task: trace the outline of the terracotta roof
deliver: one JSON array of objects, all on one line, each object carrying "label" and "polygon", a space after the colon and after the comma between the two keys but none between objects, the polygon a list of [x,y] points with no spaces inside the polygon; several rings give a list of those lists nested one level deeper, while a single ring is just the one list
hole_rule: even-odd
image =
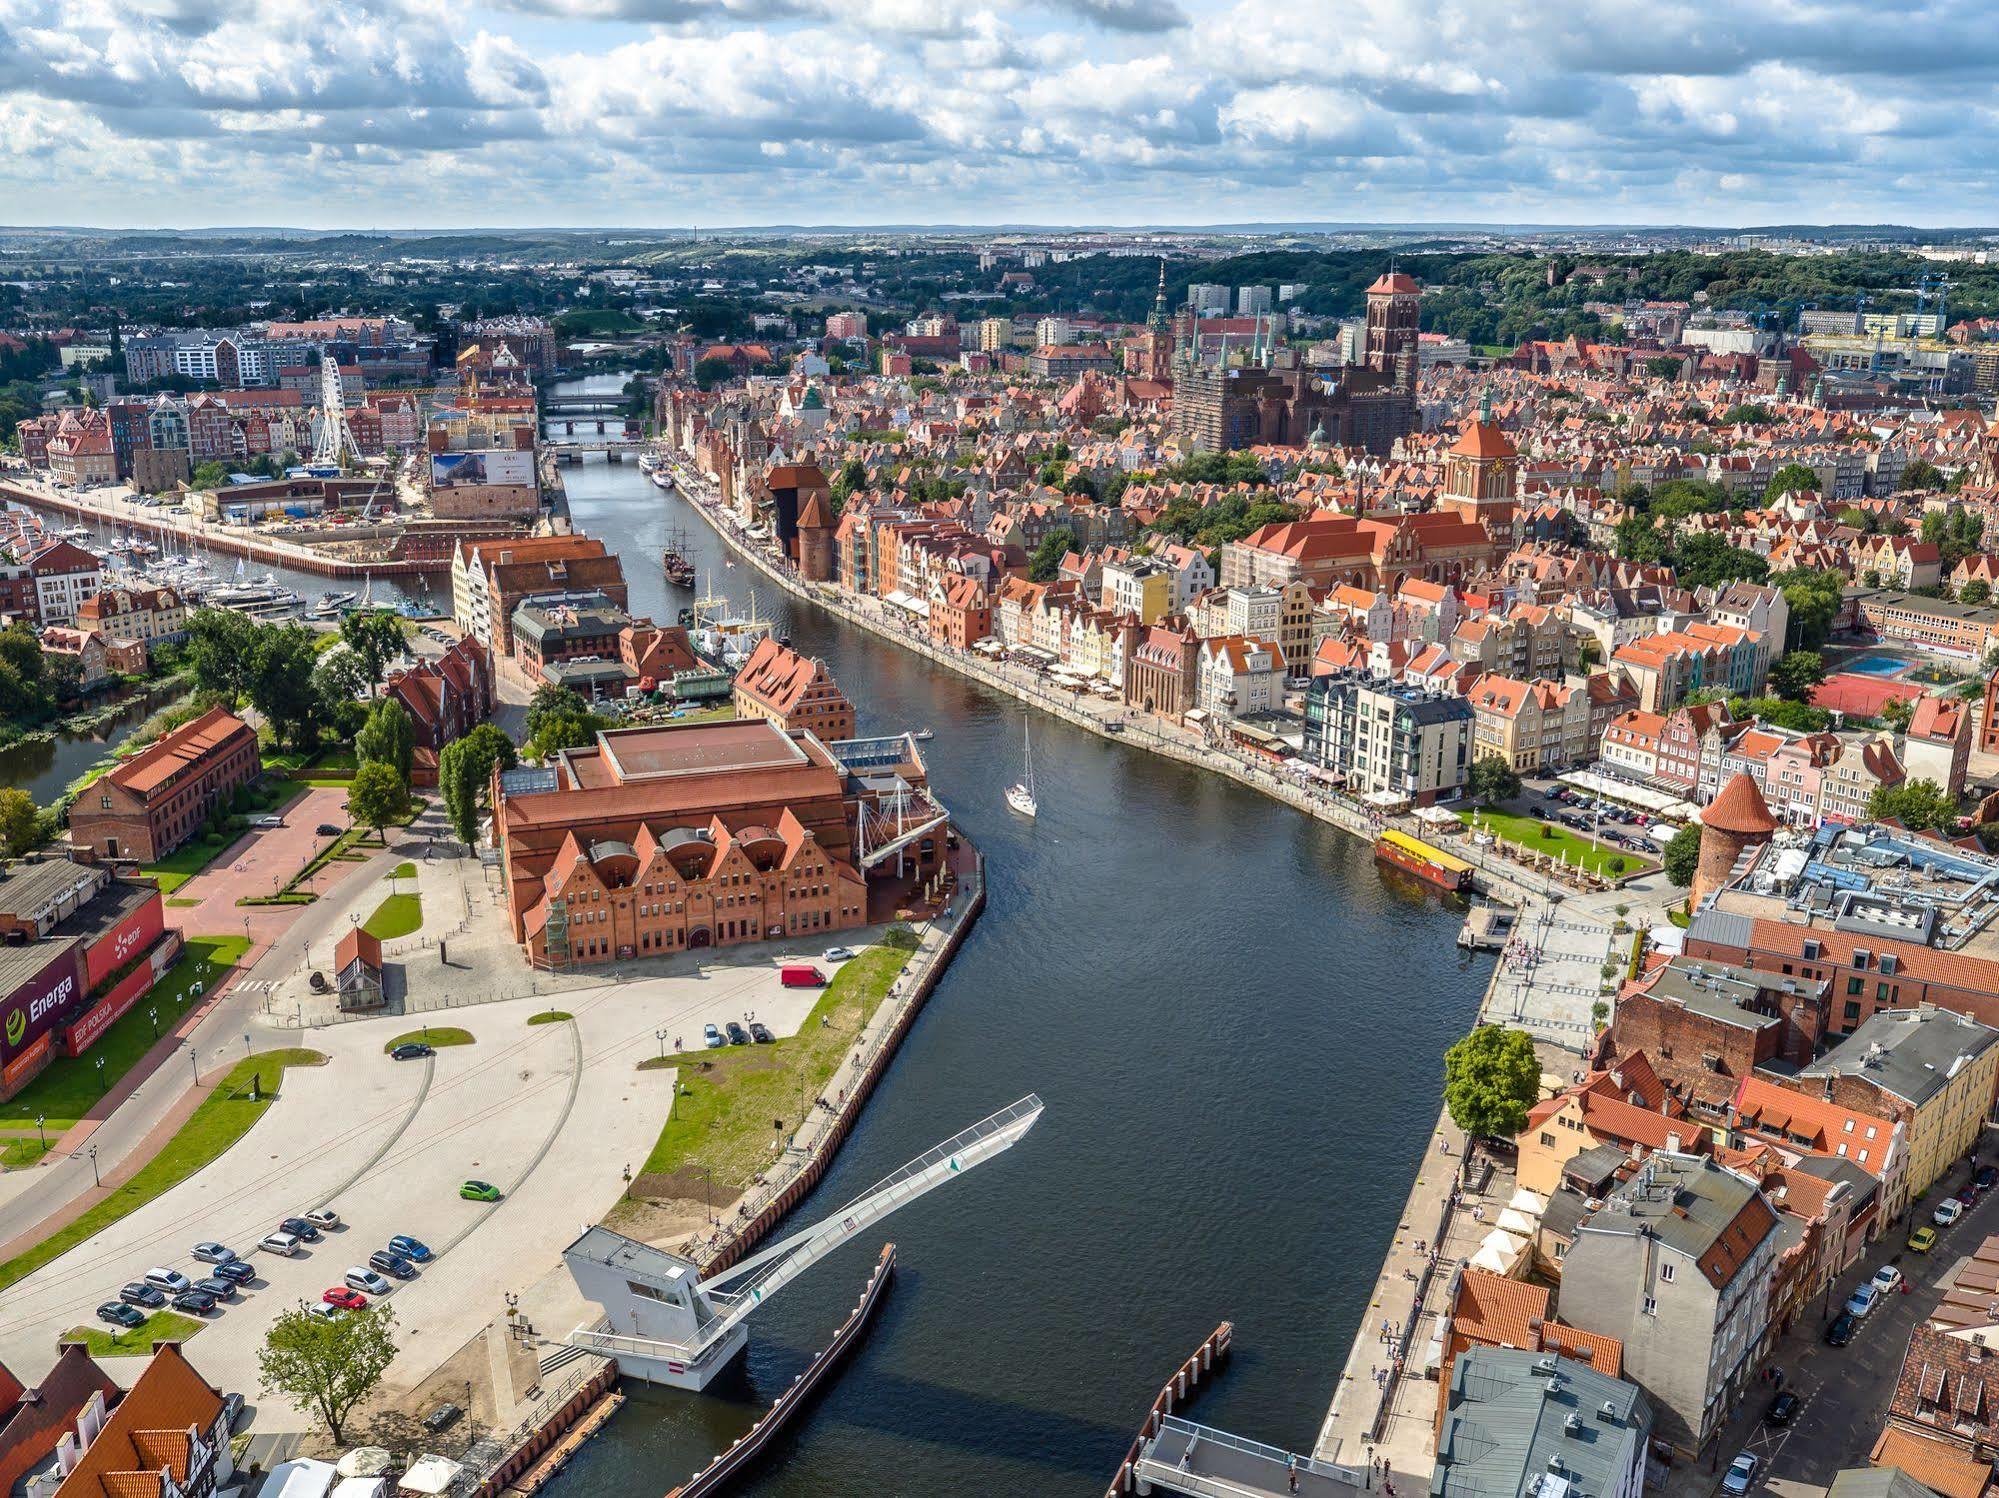
[{"label": "terracotta roof", "polygon": [[1386,294],[1417,294],[1420,290],[1420,286],[1414,279],[1406,274],[1397,272],[1389,272],[1383,274],[1367,288],[1367,295]]},{"label": "terracotta roof", "polygon": [[1517,448],[1497,422],[1474,421],[1467,423],[1458,441],[1450,450],[1452,455],[1482,460],[1495,460],[1517,456]]},{"label": "terracotta roof", "polygon": [[1744,836],[1767,836],[1775,831],[1779,823],[1769,810],[1762,794],[1751,777],[1745,773],[1738,773],[1725,785],[1720,793],[1701,813],[1700,819],[1703,826]]},{"label": "terracotta roof", "polygon": [[242,734],[255,735],[247,724],[218,706],[163,736],[158,742],[106,773],[106,780],[141,797],[148,796],[175,775]]},{"label": "terracotta roof", "polygon": [[1981,1498],[1992,1482],[1992,1466],[1977,1460],[1958,1447],[1909,1432],[1891,1424],[1885,1428],[1870,1454],[1870,1462],[1877,1467],[1897,1469],[1943,1498]]},{"label": "terracotta roof", "polygon": [[[175,1477],[186,1478],[186,1430],[191,1426],[208,1433],[222,1411],[221,1396],[188,1364],[176,1343],[160,1343],[143,1372],[57,1490],[57,1498],[147,1498],[160,1492],[160,1467],[174,1468]],[[137,1486],[128,1479],[141,1478]]]}]

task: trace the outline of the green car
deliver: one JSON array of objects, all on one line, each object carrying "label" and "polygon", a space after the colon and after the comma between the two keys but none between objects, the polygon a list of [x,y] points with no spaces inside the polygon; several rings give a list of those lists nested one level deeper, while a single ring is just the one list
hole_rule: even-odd
[{"label": "green car", "polygon": [[501,1194],[497,1188],[490,1184],[479,1180],[467,1180],[461,1185],[460,1195],[463,1199],[482,1202],[498,1202],[501,1198]]}]

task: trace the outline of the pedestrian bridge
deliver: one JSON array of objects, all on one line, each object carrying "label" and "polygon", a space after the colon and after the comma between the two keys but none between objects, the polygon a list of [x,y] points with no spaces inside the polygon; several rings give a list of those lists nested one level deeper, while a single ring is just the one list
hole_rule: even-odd
[{"label": "pedestrian bridge", "polygon": [[1359,1470],[1288,1452],[1172,1416],[1162,1418],[1159,1431],[1143,1448],[1131,1472],[1138,1494],[1162,1491],[1209,1498],[1282,1498],[1293,1493],[1312,1498],[1351,1498],[1367,1492],[1367,1475]]}]

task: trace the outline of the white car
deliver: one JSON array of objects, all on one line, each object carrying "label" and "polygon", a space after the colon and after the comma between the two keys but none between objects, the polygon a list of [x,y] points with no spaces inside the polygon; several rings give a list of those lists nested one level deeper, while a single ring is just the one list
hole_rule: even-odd
[{"label": "white car", "polygon": [[1945,1199],[1934,1211],[1932,1219],[1937,1227],[1949,1227],[1961,1218],[1965,1209],[1962,1202],[1953,1196]]},{"label": "white car", "polygon": [[306,1221],[323,1231],[338,1227],[341,1220],[337,1212],[330,1207],[323,1206],[303,1214]]},{"label": "white car", "polygon": [[297,1253],[299,1246],[299,1239],[291,1234],[279,1231],[270,1233],[260,1240],[258,1246],[261,1250],[283,1256],[291,1256]]},{"label": "white car", "polygon": [[337,1321],[341,1314],[337,1307],[322,1301],[307,1304],[303,1309],[308,1316],[324,1321]]},{"label": "white car", "polygon": [[362,1267],[349,1268],[344,1277],[345,1283],[350,1288],[376,1296],[387,1296],[394,1287],[383,1275]]},{"label": "white car", "polygon": [[1895,1292],[1901,1286],[1903,1279],[1902,1271],[1892,1265],[1884,1265],[1872,1276],[1871,1283],[1880,1294],[1885,1295]]},{"label": "white car", "polygon": [[176,1294],[189,1288],[191,1282],[186,1275],[166,1267],[155,1266],[147,1271],[144,1277],[146,1283],[170,1294]]},{"label": "white car", "polygon": [[835,946],[826,950],[822,959],[827,962],[842,962],[852,960],[856,954],[850,949],[843,946]]}]

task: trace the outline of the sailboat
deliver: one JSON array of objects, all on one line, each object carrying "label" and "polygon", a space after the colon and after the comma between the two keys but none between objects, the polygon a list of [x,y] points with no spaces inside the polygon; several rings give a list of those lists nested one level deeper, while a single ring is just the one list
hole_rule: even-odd
[{"label": "sailboat", "polygon": [[1038,811],[1038,802],[1035,794],[1028,724],[1023,720],[1023,736],[1025,771],[1024,780],[1007,788],[1005,795],[1007,803],[1012,810],[1027,817],[1035,817]]}]

